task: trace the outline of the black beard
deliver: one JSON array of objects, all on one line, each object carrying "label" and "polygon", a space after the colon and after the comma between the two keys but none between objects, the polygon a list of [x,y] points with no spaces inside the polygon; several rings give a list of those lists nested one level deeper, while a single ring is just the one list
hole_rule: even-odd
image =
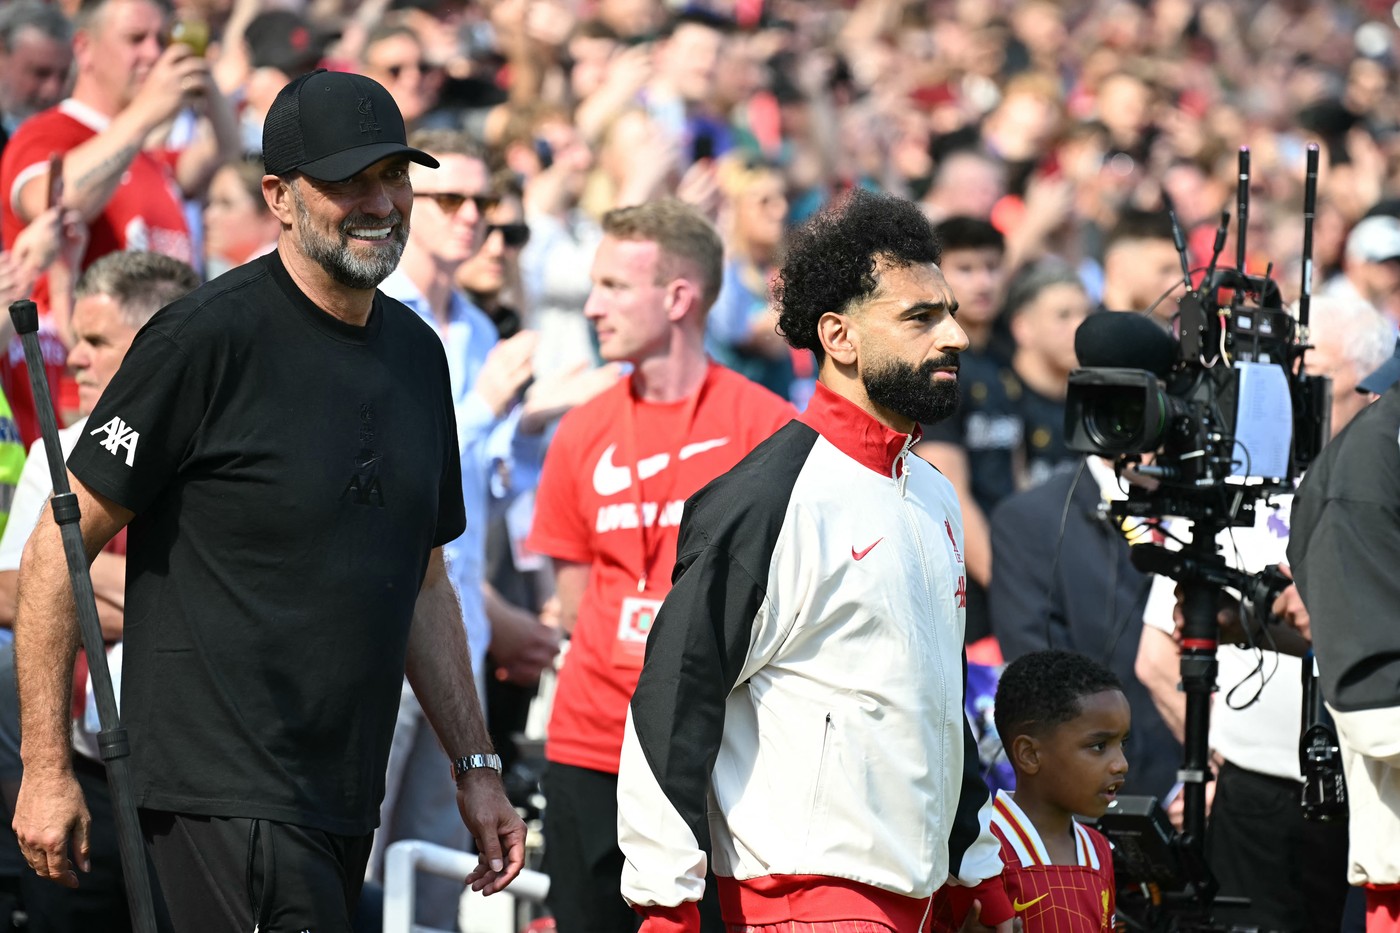
[{"label": "black beard", "polygon": [[895,360],[877,368],[868,368],[862,374],[862,381],[868,397],[874,403],[921,424],[932,424],[946,419],[955,413],[961,397],[957,380],[934,380],[934,371],[946,367],[958,367],[956,355],[946,355],[937,359],[927,360],[917,367]]}]

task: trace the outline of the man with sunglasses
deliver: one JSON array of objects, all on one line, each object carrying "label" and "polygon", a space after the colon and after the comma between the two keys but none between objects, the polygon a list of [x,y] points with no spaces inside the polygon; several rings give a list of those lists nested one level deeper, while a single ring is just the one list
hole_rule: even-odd
[{"label": "man with sunglasses", "polygon": [[[501,201],[492,190],[481,148],[466,134],[443,130],[415,131],[409,142],[441,163],[437,170],[411,166],[415,217],[399,267],[380,287],[431,324],[446,348],[462,458],[462,488],[470,521],[466,532],[446,546],[449,572],[460,598],[478,686],[484,683],[486,648],[496,641],[496,664],[537,676],[558,651],[559,633],[525,612],[488,614],[483,591],[487,515],[536,483],[543,457],[541,432],[554,403],[522,405],[522,392],[531,378],[536,335],[526,330],[500,342],[494,322],[456,287],[458,269],[482,251],[488,215]],[[456,814],[455,789],[445,768],[419,766],[422,760],[442,760],[437,740],[409,686],[405,683],[389,762],[382,825],[370,863],[371,881],[382,871],[382,852],[392,842],[409,837],[461,849],[470,843]],[[461,884],[449,879],[424,878],[417,887],[416,921],[435,927],[455,928]],[[498,244],[505,234],[491,230],[490,239]]]},{"label": "man with sunglasses", "polygon": [[401,20],[390,18],[373,30],[367,39],[361,56],[360,71],[382,84],[391,94],[410,128],[420,125],[423,117],[437,105],[443,76],[426,61],[423,44],[415,31]]},{"label": "man with sunglasses", "polygon": [[473,303],[488,315],[495,323],[499,334],[504,337],[513,335],[523,326],[522,287],[520,260],[521,252],[530,239],[530,229],[524,218],[521,187],[512,173],[503,171],[493,178],[493,187],[501,200],[485,214],[487,223],[481,248],[457,272],[456,281]]}]

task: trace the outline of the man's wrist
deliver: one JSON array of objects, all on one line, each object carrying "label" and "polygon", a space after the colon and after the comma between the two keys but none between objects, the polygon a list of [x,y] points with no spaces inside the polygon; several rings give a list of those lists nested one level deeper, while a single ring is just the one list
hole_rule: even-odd
[{"label": "man's wrist", "polygon": [[452,773],[454,781],[459,781],[464,777],[475,772],[491,772],[499,777],[503,770],[502,762],[499,755],[492,753],[477,753],[466,756],[454,757],[451,761]]},{"label": "man's wrist", "polygon": [[35,778],[41,778],[49,776],[63,776],[72,773],[72,747],[65,741],[54,751],[45,751],[29,755],[21,754],[21,761],[25,774]]}]

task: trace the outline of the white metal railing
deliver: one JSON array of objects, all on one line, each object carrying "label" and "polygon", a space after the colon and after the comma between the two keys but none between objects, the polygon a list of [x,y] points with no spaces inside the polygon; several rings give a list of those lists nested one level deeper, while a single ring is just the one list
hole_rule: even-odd
[{"label": "white metal railing", "polygon": [[[403,840],[390,845],[385,854],[383,933],[434,933],[427,928],[413,924],[416,872],[422,871],[463,881],[478,865],[477,855],[418,840]],[[526,869],[497,897],[508,895],[515,899],[543,903],[549,889],[549,877],[541,872]]]}]

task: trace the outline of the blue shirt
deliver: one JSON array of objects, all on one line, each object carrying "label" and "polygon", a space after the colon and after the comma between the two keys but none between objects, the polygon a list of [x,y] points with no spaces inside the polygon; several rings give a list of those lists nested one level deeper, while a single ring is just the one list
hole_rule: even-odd
[{"label": "blue shirt", "polygon": [[381,285],[379,290],[405,304],[432,326],[442,340],[447,358],[460,449],[463,492],[467,521],[464,533],[443,547],[450,578],[459,596],[478,687],[483,683],[485,655],[491,638],[482,593],[487,528],[492,517],[502,511],[513,497],[537,484],[543,457],[543,437],[520,431],[521,406],[498,418],[475,388],[483,363],[499,337],[491,319],[454,288],[446,326],[439,323],[421,292],[402,271],[395,271]]}]

